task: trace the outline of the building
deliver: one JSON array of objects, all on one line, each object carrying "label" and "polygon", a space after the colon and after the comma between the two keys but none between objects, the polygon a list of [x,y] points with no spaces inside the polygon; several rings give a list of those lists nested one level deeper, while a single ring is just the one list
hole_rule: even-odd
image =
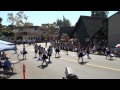
[{"label": "building", "polygon": [[118,12],[108,18],[108,44],[109,46],[114,48],[117,44],[120,44],[120,12]]},{"label": "building", "polygon": [[24,26],[26,27],[23,27],[19,28],[18,32],[16,32],[16,38],[19,39],[39,39],[41,42],[42,36],[44,36],[48,35],[49,31],[47,27],[43,26],[33,26],[33,24],[32,23],[28,23]]},{"label": "building", "polygon": [[106,18],[99,17],[93,16],[95,17],[87,16],[80,16],[79,20],[78,21],[75,26],[71,36],[72,38],[75,33],[77,34],[77,38],[79,39],[80,44],[84,45],[88,45],[88,44],[92,46],[95,44],[99,43],[99,41],[101,41],[107,38],[107,37],[103,30],[104,25],[103,22],[105,19]]}]

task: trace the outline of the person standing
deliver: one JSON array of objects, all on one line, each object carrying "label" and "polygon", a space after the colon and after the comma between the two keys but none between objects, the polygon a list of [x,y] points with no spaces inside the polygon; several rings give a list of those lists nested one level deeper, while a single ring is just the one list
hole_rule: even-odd
[{"label": "person standing", "polygon": [[47,53],[44,47],[43,52],[43,58],[42,67],[44,62],[46,63],[47,66],[46,58],[47,60]]},{"label": "person standing", "polygon": [[42,49],[41,51],[42,48],[41,45],[39,45],[38,50],[39,57],[40,57],[42,53]]},{"label": "person standing", "polygon": [[57,53],[58,53],[59,58],[60,56],[59,52],[60,52],[59,46],[56,46],[55,50],[56,54],[55,52],[55,58]]},{"label": "person standing", "polygon": [[50,64],[51,62],[50,58],[52,55],[52,47],[50,45],[47,51],[48,53],[48,57]]},{"label": "person standing", "polygon": [[26,61],[26,56],[27,52],[25,48],[25,46],[24,44],[22,55],[23,53],[23,61],[25,59]]},{"label": "person standing", "polygon": [[66,44],[64,48],[65,50],[67,56],[68,54],[69,46],[67,45]]},{"label": "person standing", "polygon": [[35,58],[37,58],[38,49],[38,45],[36,43],[34,48],[35,50]]},{"label": "person standing", "polygon": [[90,51],[88,46],[86,50],[87,58],[90,59],[91,59],[89,56]]},{"label": "person standing", "polygon": [[79,62],[80,57],[82,60],[82,64],[83,62],[83,58],[81,57],[85,56],[83,54],[83,49],[81,48],[78,52],[78,64]]},{"label": "person standing", "polygon": [[108,56],[109,56],[111,60],[110,51],[110,47],[107,47],[106,50],[106,60]]},{"label": "person standing", "polygon": [[45,41],[45,47],[47,47],[47,38]]}]

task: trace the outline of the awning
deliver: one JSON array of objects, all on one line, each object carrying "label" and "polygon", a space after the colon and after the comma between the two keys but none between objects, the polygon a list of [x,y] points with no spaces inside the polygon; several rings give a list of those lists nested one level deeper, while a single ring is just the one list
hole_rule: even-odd
[{"label": "awning", "polygon": [[7,45],[14,45],[14,43],[11,43],[6,41],[0,40],[0,43]]},{"label": "awning", "polygon": [[118,44],[114,47],[119,48],[120,48],[120,44]]},{"label": "awning", "polygon": [[4,51],[15,50],[15,48],[16,50],[15,45],[9,45],[1,44],[0,42],[0,51]]},{"label": "awning", "polygon": [[14,44],[12,43],[1,40],[0,41],[0,51],[4,51],[15,50],[16,48]]}]

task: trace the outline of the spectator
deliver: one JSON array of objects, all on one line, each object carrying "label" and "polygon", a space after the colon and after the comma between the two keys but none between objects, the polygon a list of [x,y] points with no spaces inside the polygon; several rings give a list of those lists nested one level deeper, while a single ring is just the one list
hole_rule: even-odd
[{"label": "spectator", "polygon": [[0,59],[0,68],[3,68],[3,64]]},{"label": "spectator", "polygon": [[12,70],[13,73],[13,67],[11,67],[11,65],[10,58],[6,58],[6,62],[5,60],[3,68],[5,72],[6,70],[6,72],[10,70]]}]

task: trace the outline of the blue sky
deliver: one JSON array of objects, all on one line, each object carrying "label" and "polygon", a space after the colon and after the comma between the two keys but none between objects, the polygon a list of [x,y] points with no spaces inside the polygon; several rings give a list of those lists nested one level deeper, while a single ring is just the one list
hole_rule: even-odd
[{"label": "blue sky", "polygon": [[[75,25],[78,20],[80,16],[81,15],[90,16],[91,15],[91,11],[24,11],[24,12],[28,17],[28,21],[31,23],[33,23],[33,25],[41,26],[41,24],[50,23],[51,23],[55,22],[58,18],[61,19],[62,19],[64,15],[65,17],[65,18],[69,19],[72,25]],[[16,12],[19,12],[17,11],[0,11],[0,18],[1,16],[3,20],[2,23],[3,25],[7,25],[11,24],[7,22],[7,14],[12,12],[15,16]],[[112,15],[118,11],[109,11],[108,17]]]}]

